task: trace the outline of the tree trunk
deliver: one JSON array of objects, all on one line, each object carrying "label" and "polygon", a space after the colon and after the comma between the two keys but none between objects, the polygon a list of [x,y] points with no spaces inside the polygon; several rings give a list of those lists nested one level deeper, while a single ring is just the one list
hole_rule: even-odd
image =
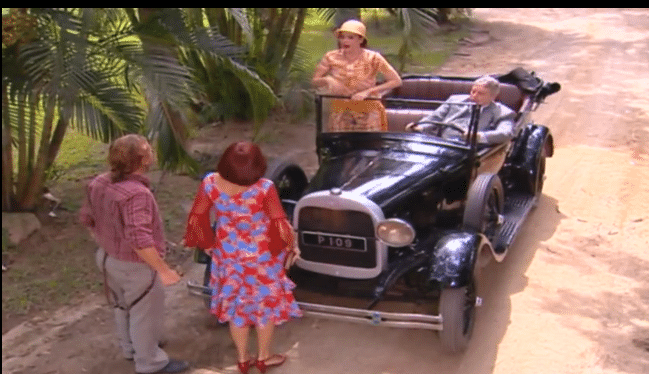
[{"label": "tree trunk", "polygon": [[273,66],[273,61],[279,61],[279,60],[283,54],[284,47],[280,44],[281,36],[289,19],[290,15],[292,11],[291,8],[283,8],[280,13],[279,18],[273,17],[266,41],[264,52],[265,61]]},{"label": "tree trunk", "polygon": [[175,138],[177,143],[181,145],[181,147],[187,152],[187,134],[186,127],[179,112],[170,107],[165,101],[161,103],[164,112],[167,119],[168,124]]},{"label": "tree trunk", "polygon": [[18,109],[17,139],[18,159],[17,167],[18,171],[17,175],[16,192],[17,196],[22,196],[26,188],[28,177],[28,173],[26,172],[28,169],[28,143],[26,137],[25,108],[27,97],[22,95],[20,95],[17,101]]},{"label": "tree trunk", "polygon": [[2,114],[3,118],[2,133],[2,211],[11,211],[13,207],[12,201],[14,200],[13,179],[13,172],[12,151],[10,125],[10,118],[8,108],[8,85],[3,82],[2,89],[2,97],[3,109]]},{"label": "tree trunk", "polygon": [[334,23],[336,29],[340,27],[345,21],[352,19],[361,20],[361,11],[360,13],[361,8],[337,8],[334,18]]},{"label": "tree trunk", "polygon": [[30,109],[29,120],[28,152],[28,156],[27,169],[29,173],[34,169],[36,150],[36,122],[37,108],[39,100],[38,94],[32,93],[29,98],[28,104]]},{"label": "tree trunk", "polygon": [[290,69],[294,57],[304,24],[307,12],[307,8],[299,8],[296,20],[295,21],[292,34],[288,44],[286,52],[280,65],[280,69],[275,79],[274,89],[275,93],[279,92],[281,82],[286,78]]},{"label": "tree trunk", "polygon": [[46,165],[46,171],[53,165],[55,161],[66,133],[69,123],[69,121],[59,118],[58,122],[50,142]]},{"label": "tree trunk", "polygon": [[43,191],[45,173],[47,165],[54,118],[56,106],[56,99],[52,97],[48,97],[46,102],[45,113],[39,148],[35,166],[32,172],[26,189],[24,195],[18,197],[18,209],[30,211],[35,209]]}]

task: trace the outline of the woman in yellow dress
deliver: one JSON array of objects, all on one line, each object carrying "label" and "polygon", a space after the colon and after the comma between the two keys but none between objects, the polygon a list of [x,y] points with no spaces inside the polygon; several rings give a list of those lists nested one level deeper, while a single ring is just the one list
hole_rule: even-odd
[{"label": "woman in yellow dress", "polygon": [[[343,23],[340,28],[335,31],[339,48],[326,53],[316,68],[312,81],[313,85],[321,89],[323,93],[350,97],[350,99],[332,99],[329,121],[329,131],[387,131],[387,120],[385,108],[379,100],[384,93],[401,85],[401,79],[396,71],[380,53],[367,49],[366,28],[362,22],[355,20],[350,20]],[[377,76],[380,72],[385,79],[384,83],[377,85]]]}]

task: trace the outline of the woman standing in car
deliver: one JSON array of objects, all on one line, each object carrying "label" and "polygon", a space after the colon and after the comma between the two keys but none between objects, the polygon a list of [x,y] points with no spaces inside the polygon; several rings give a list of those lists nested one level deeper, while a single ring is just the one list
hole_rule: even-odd
[{"label": "woman standing in car", "polygon": [[[329,131],[387,131],[387,118],[384,106],[379,100],[383,93],[401,85],[401,79],[396,71],[380,53],[367,49],[366,28],[362,22],[355,20],[350,20],[343,23],[335,32],[338,42],[338,49],[326,53],[316,68],[312,81],[313,85],[321,89],[325,94],[351,97],[351,100],[343,99],[332,99],[329,123]],[[385,78],[385,82],[377,85],[377,76],[380,72]]]}]

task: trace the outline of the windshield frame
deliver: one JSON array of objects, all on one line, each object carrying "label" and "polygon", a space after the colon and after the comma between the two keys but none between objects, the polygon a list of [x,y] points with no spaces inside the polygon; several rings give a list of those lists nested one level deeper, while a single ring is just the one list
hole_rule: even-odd
[{"label": "windshield frame", "polygon": [[[364,100],[379,100],[387,109],[435,109],[443,104],[456,105],[471,106],[471,117],[469,123],[468,134],[467,139],[461,142],[442,138],[432,135],[429,136],[456,144],[460,144],[470,147],[474,152],[477,147],[477,134],[480,115],[480,106],[475,103],[466,102],[460,103],[448,103],[444,101],[438,100],[415,99],[409,98],[396,98],[391,97],[387,98],[368,98]],[[326,99],[346,99],[350,100],[349,96],[332,95],[324,94],[316,94],[315,98],[316,130],[316,138],[325,133],[335,133],[330,131],[324,131],[323,115],[324,111],[323,106]],[[387,131],[382,133],[395,133]],[[408,132],[398,132],[408,134]]]}]

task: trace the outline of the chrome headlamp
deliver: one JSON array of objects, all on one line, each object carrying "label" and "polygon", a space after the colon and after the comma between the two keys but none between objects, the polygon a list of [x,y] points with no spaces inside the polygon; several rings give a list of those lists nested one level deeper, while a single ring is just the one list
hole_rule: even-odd
[{"label": "chrome headlamp", "polygon": [[376,230],[377,237],[384,243],[393,247],[402,247],[410,245],[415,240],[415,232],[412,226],[406,221],[396,218],[390,218],[379,223]]}]

